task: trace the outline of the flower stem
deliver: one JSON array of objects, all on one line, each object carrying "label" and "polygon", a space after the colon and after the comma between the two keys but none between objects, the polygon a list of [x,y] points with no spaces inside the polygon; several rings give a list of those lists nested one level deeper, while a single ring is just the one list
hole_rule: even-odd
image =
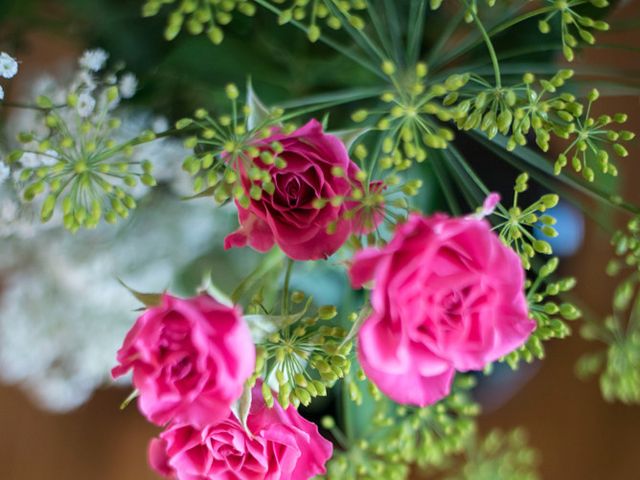
[{"label": "flower stem", "polygon": [[289,258],[287,260],[283,291],[282,302],[282,315],[288,315],[289,311],[289,292],[290,280],[293,266],[295,261]]},{"label": "flower stem", "polygon": [[496,88],[501,88],[502,84],[501,80],[501,76],[498,59],[492,42],[484,26],[480,20],[477,14],[470,6],[467,0],[462,0],[472,14],[474,21],[478,27],[485,42],[493,65],[494,72],[496,84]]}]

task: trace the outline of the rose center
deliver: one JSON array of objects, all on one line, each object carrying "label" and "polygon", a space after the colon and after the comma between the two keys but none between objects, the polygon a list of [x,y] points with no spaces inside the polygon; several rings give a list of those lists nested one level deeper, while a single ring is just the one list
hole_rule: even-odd
[{"label": "rose center", "polygon": [[179,361],[175,364],[171,366],[171,378],[175,381],[179,381],[184,379],[188,377],[192,373],[193,369],[193,363],[190,357],[186,356]]},{"label": "rose center", "polygon": [[301,187],[299,179],[295,177],[291,177],[287,182],[285,187],[285,191],[287,199],[289,206],[294,207],[298,206],[300,199]]}]

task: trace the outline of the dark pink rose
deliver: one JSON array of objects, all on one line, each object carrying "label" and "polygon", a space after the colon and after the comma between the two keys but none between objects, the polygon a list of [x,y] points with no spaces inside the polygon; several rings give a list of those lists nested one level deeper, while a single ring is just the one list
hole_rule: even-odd
[{"label": "dark pink rose", "polygon": [[152,467],[162,475],[181,480],[306,480],[326,472],[325,465],[332,454],[332,444],[320,435],[316,425],[304,419],[292,405],[284,411],[277,403],[270,409],[265,405],[260,388],[253,388],[253,400],[247,420],[248,433],[233,414],[229,413],[225,419],[200,429],[190,425],[180,424],[171,426],[157,439],[153,441],[149,450],[149,460]]},{"label": "dark pink rose", "polygon": [[241,396],[244,384],[253,372],[255,361],[255,348],[248,327],[243,320],[239,309],[223,305],[208,295],[202,295],[189,299],[181,299],[164,294],[160,306],[148,308],[138,319],[128,334],[117,356],[119,364],[112,372],[114,379],[133,369],[133,383],[139,393],[138,405],[143,414],[152,422],[162,426],[171,420],[203,425],[216,421],[227,416],[231,404]]},{"label": "dark pink rose", "polygon": [[[350,196],[353,188],[361,186],[361,182],[355,178],[360,168],[349,158],[346,148],[338,138],[323,132],[321,124],[314,119],[291,134],[277,133],[267,138],[256,141],[253,145],[263,152],[268,152],[286,162],[285,168],[279,168],[274,164],[268,165],[258,158],[254,160],[258,167],[268,172],[275,187],[272,195],[264,191],[260,200],[251,199],[248,208],[244,208],[237,202],[240,228],[225,238],[225,249],[249,245],[260,252],[265,252],[277,244],[288,257],[297,260],[314,260],[327,258],[339,249],[355,228],[352,219],[345,218],[345,212],[354,206],[345,201],[335,206],[328,202],[320,208],[313,201]],[[248,192],[253,183],[245,172],[240,172],[245,189]],[[282,152],[277,154],[271,145],[278,141],[282,146]],[[342,170],[343,175],[336,175],[331,171],[336,167]]]},{"label": "dark pink rose", "polygon": [[517,254],[504,245],[485,220],[473,217],[453,218],[440,214],[429,217],[412,214],[406,223],[400,226],[389,244],[380,249],[368,248],[356,253],[350,272],[353,285],[358,287],[373,280],[372,313],[364,322],[359,333],[359,359],[366,374],[382,391],[397,402],[423,406],[434,403],[448,394],[455,371],[478,370],[522,345],[536,325],[529,317],[527,303],[524,293],[524,272]]}]

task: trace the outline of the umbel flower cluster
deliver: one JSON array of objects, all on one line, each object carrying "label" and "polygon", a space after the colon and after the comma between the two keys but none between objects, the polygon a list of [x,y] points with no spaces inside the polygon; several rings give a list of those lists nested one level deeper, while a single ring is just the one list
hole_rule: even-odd
[{"label": "umbel flower cluster", "polygon": [[[258,263],[233,290],[222,291],[208,274],[199,289],[183,295],[131,292],[145,306],[118,350],[113,378],[130,378],[135,390],[123,406],[136,399],[139,412],[163,431],[149,443],[149,464],[159,475],[178,480],[233,479],[406,479],[414,464],[442,478],[536,479],[536,459],[520,430],[479,438],[474,418],[480,412],[471,395],[476,378],[491,372],[496,361],[513,367],[545,357],[544,341],[567,337],[581,312],[562,296],[574,287],[575,279],[554,277],[559,264],[551,245],[559,230],[554,213],[562,193],[578,204],[575,193],[585,193],[607,207],[638,215],[639,209],[601,186],[604,175],[618,176],[633,133],[618,127],[628,119],[624,113],[594,116],[599,90],[580,91],[575,71],[561,68],[535,75],[525,61],[506,65],[503,58],[519,58],[519,51],[496,52],[496,37],[532,20],[544,35],[561,32],[553,49],[570,61],[608,25],[585,14],[584,7],[606,8],[606,1],[541,1],[538,9],[462,0],[453,11],[443,1],[233,0],[147,0],[143,16],[169,14],[164,37],[172,41],[184,29],[195,35],[205,34],[219,48],[233,19],[264,14],[303,32],[302,39],[323,43],[355,64],[364,85],[266,106],[249,81],[244,96],[235,84],[225,86],[226,105],[198,109],[162,131],[122,134],[116,108],[138,88],[134,76],[107,67],[105,51],[87,51],[72,86],[59,98],[43,95],[24,107],[36,110],[39,122],[18,135],[19,146],[9,153],[0,170],[24,202],[34,203],[44,223],[57,218],[73,233],[129,217],[138,203],[139,189],[157,186],[150,160],[135,153],[164,137],[180,138],[186,152],[174,161],[193,179],[192,198],[207,199],[232,209],[238,221],[211,249],[257,252]],[[581,373],[600,373],[604,397],[639,403],[637,297],[640,223],[635,218],[613,241],[621,261],[611,264],[609,273],[631,272],[615,294],[614,314],[602,325],[594,320],[583,323],[583,336],[604,341],[608,349],[581,360]],[[486,152],[518,169],[512,198],[489,187],[462,152],[463,138],[482,159]],[[326,268],[352,288],[325,304],[315,285]],[[304,417],[305,409],[322,396],[333,409],[317,425]],[[431,17],[447,19],[437,41],[426,50],[425,26]],[[530,200],[530,182],[546,183],[563,187]],[[15,64],[3,56],[0,65],[8,78]],[[296,275],[310,279],[297,291]],[[454,460],[464,453],[469,462],[459,467]],[[620,317],[630,310],[626,331]],[[439,209],[426,197],[441,197]]]}]

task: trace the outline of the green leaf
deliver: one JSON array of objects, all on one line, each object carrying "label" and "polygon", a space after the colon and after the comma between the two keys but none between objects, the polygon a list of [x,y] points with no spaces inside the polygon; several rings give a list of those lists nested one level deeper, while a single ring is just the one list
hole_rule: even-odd
[{"label": "green leaf", "polygon": [[338,137],[345,146],[348,152],[350,151],[353,145],[363,136],[367,133],[372,130],[371,127],[361,127],[363,128],[358,128],[328,132],[332,135]]},{"label": "green leaf", "polygon": [[251,437],[253,436],[252,432],[248,429],[247,420],[249,414],[252,401],[252,388],[245,384],[241,397],[230,407],[232,411],[243,427],[246,433]]},{"label": "green leaf", "polygon": [[132,391],[128,397],[122,402],[119,408],[122,410],[126,409],[132,401],[136,399],[139,395],[139,391],[137,389],[133,391]]},{"label": "green leaf", "polygon": [[122,280],[118,279],[118,282],[133,295],[133,296],[147,307],[156,307],[162,305],[162,294],[158,293],[145,293],[139,292],[131,288],[125,284]]},{"label": "green leaf", "polygon": [[198,289],[199,292],[205,293],[209,295],[213,298],[220,303],[229,307],[233,307],[235,302],[226,294],[221,290],[213,283],[212,276],[212,272],[208,271],[203,277],[202,283]]},{"label": "green leaf", "polygon": [[250,111],[247,121],[248,130],[253,130],[269,118],[270,112],[269,110],[259,98],[254,90],[250,77],[247,82],[247,86],[246,105],[249,107]]}]

